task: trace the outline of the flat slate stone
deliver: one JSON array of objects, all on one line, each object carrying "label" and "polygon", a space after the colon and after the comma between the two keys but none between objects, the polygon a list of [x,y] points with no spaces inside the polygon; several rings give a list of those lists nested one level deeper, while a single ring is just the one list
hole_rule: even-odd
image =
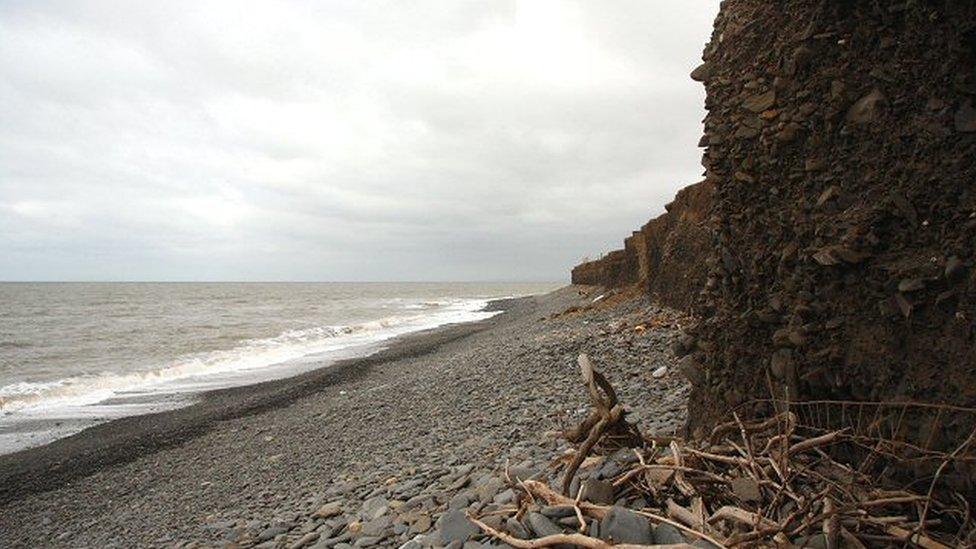
[{"label": "flat slate stone", "polygon": [[388,510],[388,503],[387,499],[381,496],[375,496],[365,501],[362,507],[363,515],[366,520],[374,520],[384,515]]},{"label": "flat slate stone", "polygon": [[362,524],[362,534],[366,536],[381,536],[388,528],[392,526],[392,519],[388,516],[382,516]]},{"label": "flat slate stone", "polygon": [[371,547],[379,544],[382,538],[373,536],[363,536],[356,540],[354,544],[355,547]]},{"label": "flat slate stone", "polygon": [[616,544],[624,543],[649,545],[654,543],[653,528],[647,519],[623,507],[613,506],[607,513],[601,522],[600,529],[601,538]]},{"label": "flat slate stone", "polygon": [[444,514],[438,521],[441,541],[446,545],[454,541],[463,542],[474,536],[479,530],[466,516],[464,511],[460,510],[453,510]]},{"label": "flat slate stone", "polygon": [[270,540],[277,536],[288,532],[289,528],[282,526],[274,526],[264,529],[258,536],[258,541],[262,542]]},{"label": "flat slate stone", "polygon": [[607,505],[612,504],[614,499],[614,486],[609,482],[604,480],[592,479],[587,479],[582,486],[582,499],[593,503]]},{"label": "flat slate stone", "polygon": [[545,506],[540,509],[541,514],[542,514],[548,518],[557,519],[576,516],[575,508],[568,505],[558,505],[554,506]]},{"label": "flat slate stone", "polygon": [[505,528],[511,535],[519,539],[527,539],[530,537],[528,532],[524,526],[519,522],[512,518],[508,518],[505,522]]},{"label": "flat slate stone", "polygon": [[658,544],[672,544],[687,543],[680,530],[669,524],[659,524],[654,529],[653,534],[654,542]]},{"label": "flat slate stone", "polygon": [[526,518],[528,525],[535,534],[540,537],[562,533],[562,529],[555,524],[544,515],[537,512],[529,512]]},{"label": "flat slate stone", "polygon": [[463,492],[457,494],[450,499],[449,504],[449,509],[454,510],[461,510],[467,508],[471,502],[471,500],[468,494]]}]

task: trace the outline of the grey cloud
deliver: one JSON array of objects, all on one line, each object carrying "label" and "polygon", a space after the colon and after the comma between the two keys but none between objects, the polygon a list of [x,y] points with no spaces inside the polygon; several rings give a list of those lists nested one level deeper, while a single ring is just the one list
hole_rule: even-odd
[{"label": "grey cloud", "polygon": [[663,207],[677,189],[698,179],[703,90],[686,76],[698,60],[719,2],[572,1],[274,2],[201,1],[138,3],[119,1],[82,2],[41,1],[0,3],[0,279],[279,279],[283,280],[464,279],[564,279],[578,257],[603,252]]}]

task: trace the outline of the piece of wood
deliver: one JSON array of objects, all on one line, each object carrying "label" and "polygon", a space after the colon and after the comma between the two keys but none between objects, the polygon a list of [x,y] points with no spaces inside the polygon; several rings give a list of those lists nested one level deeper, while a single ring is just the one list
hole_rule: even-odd
[{"label": "piece of wood", "polygon": [[683,460],[683,456],[680,447],[676,441],[671,441],[670,448],[676,465],[675,472],[675,484],[681,493],[687,497],[695,496],[696,492],[694,489],[686,480],[683,473],[683,469],[684,465]]},{"label": "piece of wood", "polygon": [[824,498],[823,511],[829,517],[822,523],[822,531],[825,537],[826,545],[827,549],[839,549],[840,528],[839,518],[835,512],[835,507],[833,501],[829,498]]},{"label": "piece of wood", "polygon": [[686,525],[692,528],[700,527],[692,511],[674,502],[673,499],[669,498],[666,503],[669,517]]},{"label": "piece of wood", "polygon": [[756,513],[732,506],[723,506],[712,514],[707,521],[710,525],[720,520],[729,520],[753,527],[758,527],[766,529],[779,528],[778,524]]},{"label": "piece of wood", "polygon": [[846,428],[816,437],[804,440],[790,446],[787,453],[790,456],[819,447],[828,445],[834,442],[849,430]]},{"label": "piece of wood", "polygon": [[602,436],[612,418],[608,417],[604,417],[594,425],[586,439],[581,445],[579,450],[565,472],[563,482],[563,495],[569,495],[571,484],[576,472],[583,461]]}]

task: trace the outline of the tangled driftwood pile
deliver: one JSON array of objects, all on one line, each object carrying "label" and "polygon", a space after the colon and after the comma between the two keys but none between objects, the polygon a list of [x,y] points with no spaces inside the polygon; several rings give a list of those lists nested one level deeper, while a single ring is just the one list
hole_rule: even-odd
[{"label": "tangled driftwood pile", "polygon": [[518,495],[515,506],[504,512],[517,520],[534,508],[560,506],[573,509],[580,527],[534,539],[521,539],[474,516],[470,519],[486,533],[514,547],[528,549],[557,545],[574,545],[596,549],[612,547],[649,547],[623,544],[588,532],[588,524],[604,518],[613,507],[584,500],[582,489],[569,493],[576,475],[604,459],[591,453],[631,447],[636,459],[612,480],[614,500],[655,525],[665,524],[680,531],[688,543],[669,546],[731,546],[822,547],[911,546],[933,548],[973,546],[976,541],[976,527],[969,499],[943,482],[948,472],[973,466],[976,430],[951,453],[918,450],[926,459],[939,461],[929,479],[911,484],[910,489],[887,485],[876,472],[880,460],[897,460],[903,447],[876,435],[871,453],[845,451],[869,447],[867,437],[853,425],[830,431],[809,429],[798,413],[788,408],[768,420],[744,421],[734,414],[729,422],[715,428],[709,441],[692,444],[676,439],[645,437],[625,419],[625,412],[608,382],[582,354],[579,362],[595,411],[578,427],[564,434],[578,449],[552,465],[563,469],[562,494],[540,481],[508,478]]}]

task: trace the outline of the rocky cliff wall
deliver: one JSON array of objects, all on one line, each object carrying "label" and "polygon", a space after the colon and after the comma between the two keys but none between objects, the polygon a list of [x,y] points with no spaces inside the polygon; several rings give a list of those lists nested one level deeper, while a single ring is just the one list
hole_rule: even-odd
[{"label": "rocky cliff wall", "polygon": [[[904,2],[724,0],[703,63],[691,75],[706,86],[705,155],[706,181],[683,190],[665,213],[629,237],[625,249],[574,270],[574,281],[612,285],[637,281],[662,302],[696,312],[701,322],[681,348],[682,368],[694,382],[689,426],[703,429],[741,404],[772,395],[793,399],[910,400],[976,406],[976,64],[976,1],[912,1]],[[908,427],[948,441],[964,438],[971,426],[943,423]]]},{"label": "rocky cliff wall", "polygon": [[[741,402],[775,393],[795,399],[916,400],[976,406],[976,276],[972,267],[976,254],[976,1],[901,2],[725,0],[704,54],[705,63],[692,74],[706,85],[705,155],[706,179],[715,183],[714,241],[698,343],[685,364],[698,379],[691,399],[692,425],[704,426]],[[943,426],[947,433],[967,427]]]},{"label": "rocky cliff wall", "polygon": [[706,222],[715,186],[711,182],[703,181],[680,190],[672,202],[666,205],[666,213],[655,218],[625,239],[623,249],[611,252],[599,259],[577,265],[572,272],[572,283],[620,287],[636,283],[664,304],[686,310],[691,310],[706,280],[707,270],[705,262],[710,244],[710,236]]}]

